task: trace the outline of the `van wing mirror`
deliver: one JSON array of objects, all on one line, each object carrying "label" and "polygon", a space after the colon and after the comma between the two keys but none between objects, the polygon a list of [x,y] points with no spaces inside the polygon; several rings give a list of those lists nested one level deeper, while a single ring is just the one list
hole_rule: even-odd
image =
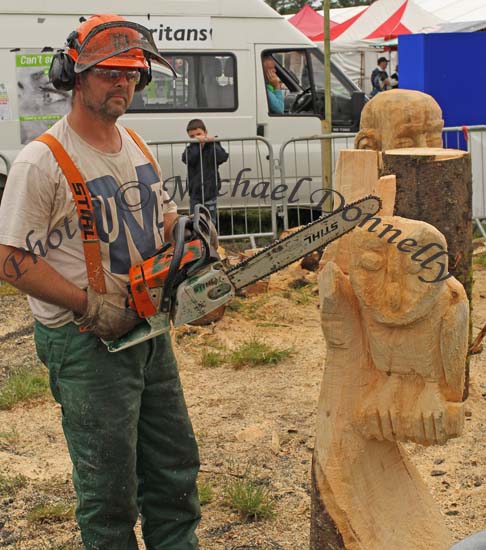
[{"label": "van wing mirror", "polygon": [[366,94],[361,91],[353,91],[351,97],[351,109],[352,113],[353,127],[351,131],[358,131],[359,129],[361,112],[367,100]]}]

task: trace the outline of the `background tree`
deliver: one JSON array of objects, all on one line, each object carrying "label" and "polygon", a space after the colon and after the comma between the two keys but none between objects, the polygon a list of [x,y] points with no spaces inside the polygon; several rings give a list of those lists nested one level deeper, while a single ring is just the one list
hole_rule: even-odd
[{"label": "background tree", "polygon": [[[281,14],[289,14],[298,12],[304,5],[309,4],[315,9],[319,10],[322,9],[322,0],[265,0],[267,4]],[[331,7],[334,8],[355,6],[368,5],[372,2],[369,0],[331,0]]]}]

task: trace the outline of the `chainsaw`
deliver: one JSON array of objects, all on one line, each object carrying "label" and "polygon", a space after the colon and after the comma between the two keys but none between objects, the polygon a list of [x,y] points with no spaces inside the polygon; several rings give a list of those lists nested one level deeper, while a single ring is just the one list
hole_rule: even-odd
[{"label": "chainsaw", "polygon": [[211,243],[210,214],[204,206],[198,205],[192,218],[183,215],[178,219],[174,233],[174,245],[167,243],[153,256],[131,267],[129,273],[127,306],[137,312],[143,322],[117,340],[104,342],[110,352],[120,351],[169,331],[171,322],[175,327],[198,320],[233,299],[237,291],[283,268],[316,250],[323,248],[343,235],[380,210],[381,202],[377,196],[368,196],[345,206],[306,225],[282,239],[275,241],[247,259],[228,269],[224,267]]}]

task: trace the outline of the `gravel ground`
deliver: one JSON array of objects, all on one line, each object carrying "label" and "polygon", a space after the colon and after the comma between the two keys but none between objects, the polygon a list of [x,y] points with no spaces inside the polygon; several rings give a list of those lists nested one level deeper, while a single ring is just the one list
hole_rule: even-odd
[{"label": "gravel ground", "polygon": [[[176,330],[173,335],[188,406],[200,447],[202,463],[200,483],[212,491],[211,501],[204,506],[199,535],[202,550],[294,550],[308,548],[310,508],[310,471],[314,437],[315,412],[325,357],[325,346],[321,330],[315,292],[276,292],[239,300],[240,311],[228,310],[223,320],[211,327],[184,327]],[[70,463],[61,429],[59,406],[48,396],[0,412],[0,548],[19,549],[80,549],[76,525],[69,512],[65,518],[59,513],[41,521],[35,521],[28,514],[40,504],[58,504],[70,508],[74,498],[70,482]],[[483,355],[474,355],[471,365],[471,383],[464,436],[439,447],[407,446],[409,453],[438,504],[455,539],[460,539],[486,526],[486,374]],[[23,366],[41,368],[35,354],[32,336],[32,322],[26,299],[19,295],[0,296],[0,386],[8,374]],[[274,516],[262,521],[246,522],[225,503],[224,496],[231,484],[248,467],[257,485],[264,488],[273,501]],[[291,355],[275,365],[236,368],[226,361],[212,367],[201,366],[203,352],[223,353],[252,338],[259,338],[275,348],[293,351]],[[477,271],[474,289],[474,334],[486,323],[486,271]],[[1,494],[1,476],[12,478],[23,475],[21,486],[7,494]]]}]

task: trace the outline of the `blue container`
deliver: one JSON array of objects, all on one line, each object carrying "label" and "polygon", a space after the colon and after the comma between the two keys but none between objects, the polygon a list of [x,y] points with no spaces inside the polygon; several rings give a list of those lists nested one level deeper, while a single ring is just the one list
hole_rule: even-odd
[{"label": "blue container", "polygon": [[398,37],[399,88],[419,90],[434,97],[442,109],[445,127],[486,124],[486,32],[472,32],[470,33],[443,33],[404,35]]}]

